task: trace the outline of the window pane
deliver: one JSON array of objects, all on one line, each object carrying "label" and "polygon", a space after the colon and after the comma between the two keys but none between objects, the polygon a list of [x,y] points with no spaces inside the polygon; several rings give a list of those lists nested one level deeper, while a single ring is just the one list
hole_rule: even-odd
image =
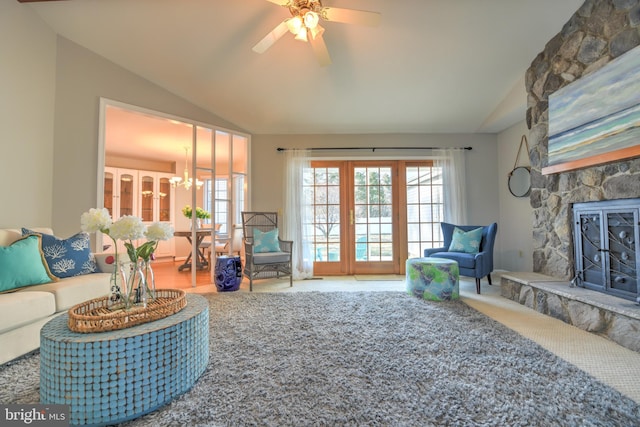
[{"label": "window pane", "polygon": [[323,186],[316,186],[315,189],[315,202],[317,205],[320,204],[326,204],[328,200],[327,199],[327,188]]},{"label": "window pane", "polygon": [[415,205],[409,205],[408,203],[407,208],[407,219],[409,223],[411,223],[418,222],[419,218],[419,206],[414,204]]},{"label": "window pane", "polygon": [[318,185],[326,184],[327,183],[326,170],[325,168],[316,168],[315,171],[315,184]]},{"label": "window pane", "polygon": [[329,185],[333,185],[340,186],[339,170],[338,168],[328,168],[327,171],[327,182]]}]

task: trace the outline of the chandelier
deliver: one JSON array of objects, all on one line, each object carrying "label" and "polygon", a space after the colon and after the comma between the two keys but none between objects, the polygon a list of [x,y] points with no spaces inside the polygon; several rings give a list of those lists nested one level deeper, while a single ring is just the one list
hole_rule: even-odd
[{"label": "chandelier", "polygon": [[[193,184],[193,179],[189,177],[188,170],[188,155],[189,147],[185,145],[185,164],[184,175],[183,177],[177,176],[172,177],[170,180],[172,187],[176,188],[182,185],[187,191],[191,188]],[[195,181],[196,188],[199,189],[203,186],[203,181],[201,181],[196,178]]]}]

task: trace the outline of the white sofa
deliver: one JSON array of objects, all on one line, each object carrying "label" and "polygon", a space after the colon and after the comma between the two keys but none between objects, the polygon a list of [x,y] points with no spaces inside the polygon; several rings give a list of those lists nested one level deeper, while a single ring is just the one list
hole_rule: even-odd
[{"label": "white sofa", "polygon": [[[65,312],[73,306],[84,301],[107,295],[110,289],[110,272],[114,268],[106,263],[107,254],[96,254],[96,263],[101,272],[59,279],[55,282],[25,287],[12,291],[0,293],[0,365],[40,347],[40,330],[43,325],[56,316]],[[0,246],[7,246],[22,237],[21,229],[0,229]],[[30,228],[38,233],[54,234],[50,228],[39,228]]]}]

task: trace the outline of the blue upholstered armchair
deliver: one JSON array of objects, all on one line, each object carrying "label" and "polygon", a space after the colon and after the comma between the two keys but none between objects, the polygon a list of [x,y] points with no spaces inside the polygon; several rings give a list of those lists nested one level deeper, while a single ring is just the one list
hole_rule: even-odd
[{"label": "blue upholstered armchair", "polygon": [[[429,257],[444,258],[454,260],[458,262],[460,275],[475,278],[477,294],[480,294],[480,279],[486,275],[489,284],[492,285],[490,274],[493,270],[493,254],[495,238],[497,233],[497,223],[486,226],[464,226],[451,224],[442,222],[441,224],[444,240],[444,247],[428,249],[424,249],[424,256]],[[453,232],[456,227],[466,232],[479,228],[483,228],[481,240],[478,253],[470,253],[449,251],[453,236]]]}]

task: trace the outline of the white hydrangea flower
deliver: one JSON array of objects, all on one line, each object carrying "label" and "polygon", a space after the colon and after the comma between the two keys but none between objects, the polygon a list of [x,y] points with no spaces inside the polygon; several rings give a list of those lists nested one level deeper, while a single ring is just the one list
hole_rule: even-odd
[{"label": "white hydrangea flower", "polygon": [[87,212],[83,213],[81,216],[81,228],[84,232],[91,233],[99,231],[104,232],[108,231],[112,224],[112,220],[110,216],[109,211],[105,208],[92,208]]},{"label": "white hydrangea flower", "polygon": [[122,217],[113,223],[109,229],[109,234],[113,239],[120,240],[136,240],[145,236],[145,228],[141,218],[134,216],[127,216]]},{"label": "white hydrangea flower", "polygon": [[151,241],[155,241],[168,240],[173,237],[174,231],[173,227],[169,223],[155,222],[148,227],[145,235],[147,239]]}]

